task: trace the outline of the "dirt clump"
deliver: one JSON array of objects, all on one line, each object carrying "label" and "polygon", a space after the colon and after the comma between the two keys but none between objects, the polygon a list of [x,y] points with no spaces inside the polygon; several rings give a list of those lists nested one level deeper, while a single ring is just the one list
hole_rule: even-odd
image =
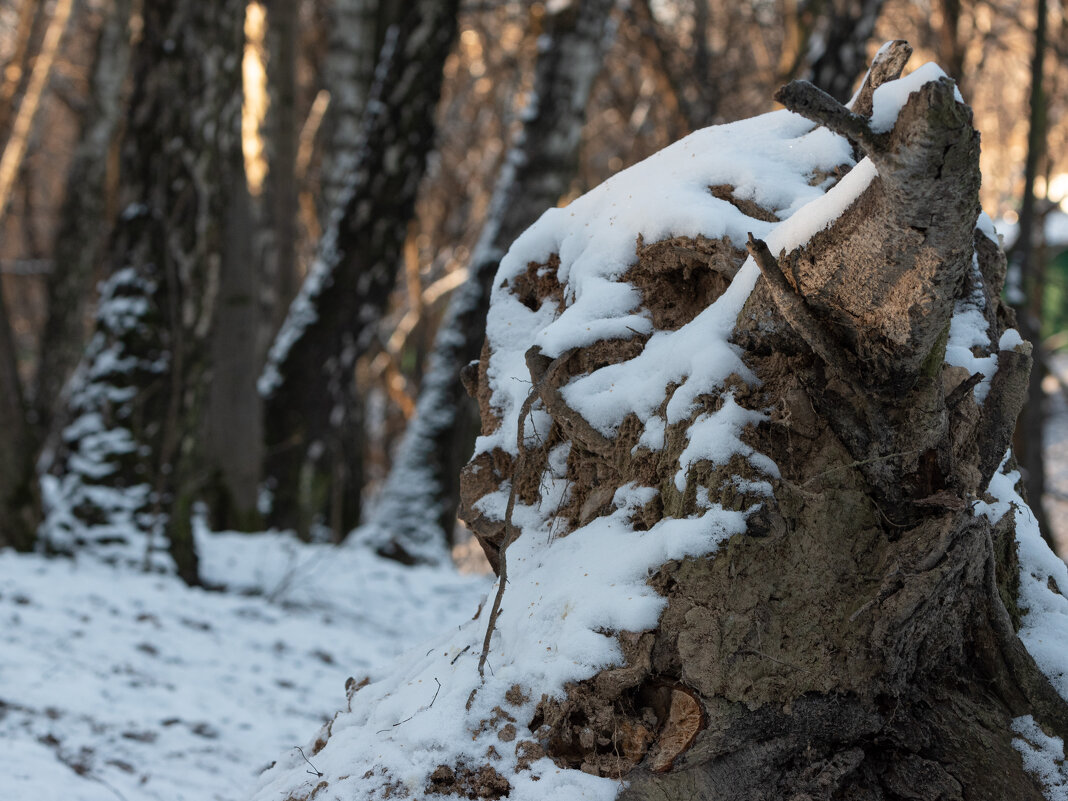
[{"label": "dirt clump", "polygon": [[440,764],[429,777],[425,791],[429,795],[456,795],[469,799],[499,799],[507,796],[511,789],[510,783],[494,767],[485,765],[475,769],[458,763],[455,767]]}]

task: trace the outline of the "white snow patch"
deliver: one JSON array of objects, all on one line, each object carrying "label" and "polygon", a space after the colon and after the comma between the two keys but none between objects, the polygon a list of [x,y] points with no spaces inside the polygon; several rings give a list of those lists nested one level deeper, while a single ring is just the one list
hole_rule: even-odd
[{"label": "white snow patch", "polygon": [[[985,314],[987,304],[977,254],[973,252],[971,269],[974,288],[971,295],[956,302],[951,322],[944,360],[947,364],[964,368],[971,374],[979,373],[984,377],[973,389],[975,399],[981,406],[989,392],[993,377],[997,370],[998,359],[997,351],[992,349],[988,323]],[[1009,330],[1002,337],[1002,341],[1010,342],[1014,339]]]},{"label": "white snow patch", "polygon": [[[512,684],[559,696],[567,682],[585,679],[623,659],[614,633],[623,630],[641,631],[655,625],[666,601],[647,584],[649,566],[690,555],[710,554],[724,539],[745,529],[745,514],[712,506],[702,515],[687,519],[665,519],[643,533],[631,529],[629,517],[657,494],[655,489],[627,485],[615,493],[616,511],[561,538],[551,539],[551,521],[537,508],[517,504],[513,518],[524,533],[508,548],[509,586],[491,644],[484,683],[476,671],[487,613],[398,660],[385,680],[358,691],[350,712],[336,718],[328,744],[313,760],[333,791],[346,798],[377,798],[394,781],[419,798],[429,776],[439,764],[492,764],[511,784],[510,801],[542,801],[547,798],[612,800],[620,788],[618,782],[558,768],[548,758],[535,762],[529,771],[516,772],[517,757],[512,747],[503,747],[494,727],[479,728],[477,721],[489,719]],[[265,773],[253,798],[265,800],[317,785],[318,777],[300,778],[300,756],[286,754],[275,768]],[[531,719],[537,698],[506,710],[520,722]],[[491,744],[501,756],[489,761],[485,753]]]},{"label": "white snow patch", "polygon": [[[932,61],[923,65],[908,75],[897,80],[885,83],[875,89],[873,96],[873,111],[871,119],[871,128],[876,133],[884,133],[892,129],[900,111],[906,104],[910,95],[918,91],[926,84],[947,77],[945,72]],[[954,86],[955,99],[959,102],[964,102],[958,88]]]},{"label": "white snow patch", "polygon": [[1025,768],[1042,786],[1045,797],[1050,801],[1068,801],[1068,768],[1065,764],[1064,744],[1061,738],[1047,735],[1030,715],[1015,718],[1012,723],[1012,730],[1021,736],[1013,739],[1013,746],[1021,755]]},{"label": "white snow patch", "polygon": [[[786,220],[808,203],[825,201],[826,184],[810,185],[811,176],[853,161],[847,140],[783,110],[745,121],[700,130],[609,180],[564,208],[550,209],[510,247],[495,280],[487,332],[493,347],[487,377],[504,424],[495,433],[478,439],[477,453],[499,448],[514,454],[518,411],[531,388],[523,354],[534,343],[550,358],[603,339],[627,339],[652,332],[649,318],[638,311],[638,291],[619,279],[635,261],[636,238],[651,242],[674,236],[726,237],[743,247],[749,231],[782,248],[788,244],[773,233],[784,226],[748,217],[732,205],[711,195],[708,186],[730,184],[737,197],[752,200]],[[712,389],[732,371],[747,375],[734,349],[722,340],[759,274],[753,264],[739,275],[727,295],[680,331],[654,333],[640,358],[628,363],[633,370],[656,367],[642,377],[643,387],[615,379],[616,371],[606,367],[571,383],[564,391],[567,402],[588,395],[599,409],[578,409],[597,428],[611,431],[628,411],[637,411],[641,420],[649,418],[668,381],[693,376],[669,410],[668,424],[684,418],[694,396]],[[547,301],[534,311],[521,304],[508,287],[532,262],[544,264],[554,252],[561,258],[556,277],[565,288],[565,309]],[[821,207],[822,211],[785,225],[796,245],[838,215]],[[841,182],[866,184],[864,171]]]},{"label": "white snow patch", "polygon": [[1068,566],[1052,552],[1042,538],[1035,516],[1016,490],[1021,475],[1016,470],[1006,473],[1004,462],[991,480],[987,493],[995,499],[992,503],[977,501],[976,512],[985,515],[993,524],[1009,513],[1014,514],[1020,573],[1020,584],[1017,601],[1023,614],[1018,635],[1040,669],[1063,698],[1068,699],[1068,601],[1061,592],[1068,590]]}]

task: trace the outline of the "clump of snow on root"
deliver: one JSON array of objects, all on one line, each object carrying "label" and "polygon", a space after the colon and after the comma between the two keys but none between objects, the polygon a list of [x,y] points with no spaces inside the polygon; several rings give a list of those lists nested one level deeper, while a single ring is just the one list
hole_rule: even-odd
[{"label": "clump of snow on root", "polygon": [[[773,253],[797,247],[838,219],[878,174],[866,158],[835,184],[831,171],[854,163],[848,141],[786,111],[699,131],[611,179],[567,207],[550,210],[509,249],[495,281],[488,324],[490,390],[502,425],[477,441],[476,453],[498,449],[516,455],[520,410],[531,388],[524,353],[535,344],[549,357],[605,340],[650,335],[638,357],[575,378],[562,390],[567,404],[607,437],[632,412],[645,425],[644,443],[662,445],[665,425],[692,418],[700,395],[720,391],[731,374],[755,382],[728,338],[760,272],[749,258],[723,295],[677,331],[655,331],[635,288],[621,279],[634,262],[637,237],[648,243],[679,236],[725,237],[741,249],[749,232],[765,240]],[[615,633],[654,628],[666,602],[646,582],[665,560],[712,554],[726,539],[745,530],[747,511],[729,511],[703,497],[698,515],[660,520],[647,531],[636,530],[630,518],[659,491],[629,483],[615,491],[613,511],[561,537],[555,536],[555,513],[566,500],[566,443],[550,456],[539,502],[529,506],[516,501],[511,520],[521,533],[507,550],[509,580],[491,641],[484,680],[476,670],[487,624],[485,612],[397,662],[389,679],[356,690],[347,708],[306,744],[316,773],[294,751],[261,777],[255,799],[308,798],[318,792],[356,800],[432,794],[431,777],[442,765],[458,777],[468,770],[496,773],[511,801],[551,798],[612,799],[621,783],[557,767],[549,758],[525,759],[532,735],[529,726],[542,694],[561,697],[566,683],[584,680],[623,661]],[[741,444],[741,429],[762,417],[728,402],[717,412],[691,420],[679,481],[685,485],[688,466],[702,459],[719,465],[739,453],[760,473],[776,476],[775,464]],[[554,253],[560,258],[555,277],[564,290],[562,308],[549,299],[530,310],[508,288],[533,263],[547,265]],[[733,186],[733,195],[775,213],[778,223],[754,219],[708,190],[719,185]],[[479,502],[483,514],[503,520],[509,492],[508,483]],[[895,117],[907,94],[890,97],[880,114]],[[657,416],[670,384],[675,387],[663,418]]]},{"label": "clump of snow on root", "polygon": [[1004,462],[991,480],[987,491],[992,501],[978,501],[976,511],[995,523],[1007,514],[1013,514],[1020,571],[1020,583],[1017,602],[1022,614],[1018,635],[1039,668],[1062,697],[1068,702],[1068,599],[1061,593],[1068,590],[1068,568],[1063,560],[1051,551],[1041,535],[1036,517],[1018,492],[1020,473],[1016,470],[1008,471]]}]

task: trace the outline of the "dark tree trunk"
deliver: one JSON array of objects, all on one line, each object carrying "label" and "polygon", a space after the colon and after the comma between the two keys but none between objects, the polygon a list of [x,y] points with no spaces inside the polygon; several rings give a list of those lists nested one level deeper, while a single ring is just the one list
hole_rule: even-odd
[{"label": "dark tree trunk", "polygon": [[92,340],[74,381],[63,440],[51,475],[45,477],[48,516],[43,531],[48,546],[57,549],[84,549],[105,558],[175,571],[189,583],[199,580],[191,526],[192,506],[204,486],[203,429],[209,377],[209,339],[218,296],[232,205],[231,186],[241,181],[240,120],[244,3],[233,0],[205,3],[189,0],[161,0],[144,5],[142,33],[131,66],[134,82],[121,160],[119,213],[105,259],[112,272],[102,291]]},{"label": "dark tree trunk", "polygon": [[32,547],[40,514],[34,470],[35,442],[23,402],[13,337],[2,292],[0,290],[0,548],[9,547],[25,550]]},{"label": "dark tree trunk", "polygon": [[938,30],[940,59],[945,70],[952,77],[963,87],[967,77],[964,73],[964,66],[966,43],[960,38],[960,18],[966,3],[961,0],[940,0],[941,23]]},{"label": "dark tree trunk", "polygon": [[95,294],[95,283],[114,214],[115,157],[124,108],[124,87],[127,79],[130,55],[130,30],[131,0],[115,0],[107,7],[97,43],[86,112],[68,176],[66,194],[60,213],[61,221],[53,252],[55,267],[47,281],[48,315],[42,335],[34,401],[38,427],[47,434],[54,434],[50,425],[65,403],[64,387],[85,350],[89,305]]},{"label": "dark tree trunk", "polygon": [[478,428],[477,406],[464,390],[460,370],[479,357],[483,341],[491,282],[506,248],[546,209],[552,207],[566,193],[578,167],[580,141],[589,96],[615,26],[609,19],[615,0],[581,0],[547,16],[541,37],[531,104],[522,114],[523,127],[506,159],[491,202],[489,215],[473,252],[467,281],[456,292],[439,330],[413,418],[399,446],[394,463],[373,516],[360,535],[381,553],[407,561],[438,560],[452,538],[459,501],[459,474],[470,453]]},{"label": "dark tree trunk", "polygon": [[267,8],[267,87],[269,98],[264,134],[268,166],[263,198],[259,200],[261,222],[259,226],[263,245],[259,256],[264,262],[263,277],[273,286],[269,319],[271,335],[278,329],[298,288],[297,255],[297,228],[298,190],[296,172],[299,126],[297,114],[297,73],[299,30],[299,4],[285,0],[273,0]]},{"label": "dark tree trunk", "polygon": [[[273,237],[260,237],[253,204],[244,179],[243,163],[236,161],[228,165],[235,182],[229,187],[230,203],[223,235],[218,293],[210,337],[209,354],[212,376],[208,390],[203,455],[206,476],[203,495],[209,506],[212,524],[217,529],[254,531],[263,529],[257,508],[263,452],[262,402],[256,386],[265,349],[260,338],[262,316],[258,293],[268,275],[254,255],[252,244],[257,241],[262,244]],[[282,260],[279,243],[278,259]]]},{"label": "dark tree trunk", "polygon": [[695,4],[694,25],[694,67],[692,72],[679,69],[674,52],[677,48],[669,33],[662,28],[653,11],[649,0],[636,0],[630,11],[641,31],[641,39],[655,57],[654,61],[668,86],[688,129],[692,131],[714,123],[720,108],[715,88],[708,79],[708,73],[697,70],[708,70],[711,59],[707,39],[708,13],[707,0],[700,0]]},{"label": "dark tree trunk", "polygon": [[809,65],[809,80],[844,104],[851,97],[856,82],[864,73],[867,63],[867,46],[885,0],[827,0],[822,6],[814,32],[818,45],[809,39],[809,52],[804,55]]},{"label": "dark tree trunk", "polygon": [[360,404],[354,375],[357,358],[370,346],[393,289],[417,191],[433,141],[435,110],[443,78],[443,65],[456,31],[457,3],[424,0],[407,5],[402,20],[388,30],[363,122],[358,156],[345,193],[326,231],[315,262],[273,346],[260,386],[266,400],[266,471],[272,502],[269,523],[307,535],[318,519],[340,539],[359,522],[361,489]]},{"label": "dark tree trunk", "polygon": [[1023,476],[1027,499],[1039,522],[1044,538],[1054,547],[1050,524],[1044,509],[1045,479],[1044,451],[1045,394],[1042,388],[1045,364],[1041,335],[1044,281],[1044,264],[1035,251],[1035,239],[1040,223],[1036,214],[1035,180],[1045,156],[1046,123],[1043,63],[1046,49],[1047,0],[1038,0],[1035,36],[1031,67],[1030,118],[1024,177],[1025,181],[1019,217],[1019,235],[1010,252],[1010,280],[1015,291],[1015,306],[1022,336],[1036,344],[1034,356],[1035,361],[1028,387],[1028,401],[1022,412],[1015,432],[1014,445]]}]

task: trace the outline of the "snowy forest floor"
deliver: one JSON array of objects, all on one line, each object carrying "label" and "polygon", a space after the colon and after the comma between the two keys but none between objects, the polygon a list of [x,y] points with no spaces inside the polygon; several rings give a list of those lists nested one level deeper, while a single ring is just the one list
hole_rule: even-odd
[{"label": "snowy forest floor", "polygon": [[[0,554],[0,799],[50,801],[236,801],[245,797],[255,778],[276,756],[304,742],[345,703],[345,679],[384,676],[393,657],[472,615],[491,585],[486,577],[462,576],[450,568],[406,568],[356,549],[303,544],[279,533],[256,536],[203,532],[197,532],[203,577],[222,591],[191,590],[176,579],[107,567],[91,561],[46,560],[34,555]],[[1047,431],[1048,509],[1062,555],[1068,554],[1068,395],[1054,382],[1047,383],[1052,414]],[[1055,364],[1068,381],[1068,357]]]},{"label": "snowy forest floor", "polygon": [[277,533],[257,536],[200,532],[198,540],[205,580],[225,586],[224,592],[188,588],[177,579],[112,568],[91,561],[47,560],[34,555],[0,554],[0,799],[15,801],[235,801],[246,796],[256,775],[281,753],[303,743],[345,703],[345,678],[379,677],[395,655],[470,617],[490,585],[486,577],[462,576],[451,569],[407,568],[354,549],[304,544]]}]

